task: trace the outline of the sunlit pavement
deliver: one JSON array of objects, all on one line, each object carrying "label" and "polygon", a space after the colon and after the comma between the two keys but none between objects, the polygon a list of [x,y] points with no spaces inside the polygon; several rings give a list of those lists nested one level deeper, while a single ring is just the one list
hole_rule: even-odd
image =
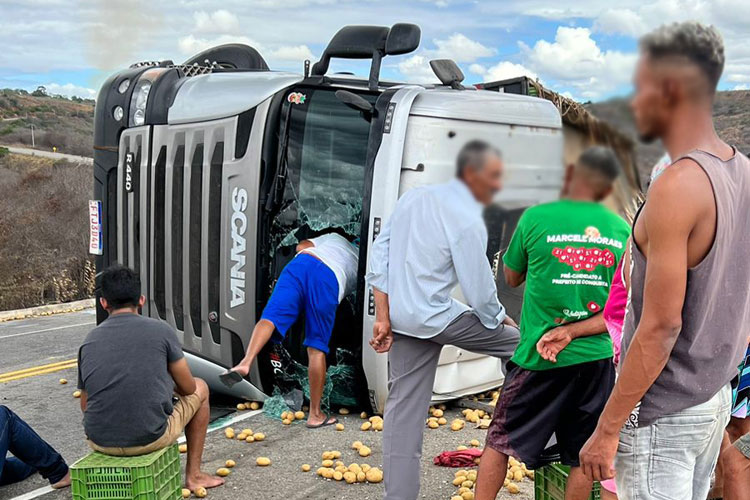
[{"label": "sunlit pavement", "polygon": [[[287,427],[261,413],[231,425],[237,432],[246,427],[266,435],[263,442],[248,443],[227,439],[221,427],[208,435],[204,456],[205,470],[212,473],[229,459],[235,460],[237,465],[226,479],[226,486],[209,490],[208,499],[333,499],[372,500],[382,498],[382,484],[349,484],[319,478],[315,473],[321,462],[321,452],[328,450],[340,450],[345,464],[365,463],[378,467],[382,466],[381,433],[360,431],[359,413],[339,417],[345,427],[345,431],[337,431],[332,427],[308,430],[302,422]],[[89,452],[83,438],[79,400],[72,397],[76,381],[76,367],[69,367],[59,371],[37,374],[37,369],[19,373],[26,376],[0,384],[0,402],[12,409],[29,423],[71,463]],[[0,339],[3,353],[0,359],[0,381],[4,374],[75,359],[78,347],[96,320],[92,310],[0,323]],[[455,470],[432,465],[432,458],[442,451],[469,444],[472,439],[483,441],[486,433],[468,424],[464,430],[453,432],[447,425],[435,430],[425,429],[425,446],[423,458],[421,498],[432,500],[449,500],[457,489],[451,484]],[[36,474],[24,482],[0,489],[0,499],[11,500],[44,487],[47,483]],[[533,483],[525,479],[517,496],[503,491],[497,498],[533,499]],[[370,457],[362,458],[350,446],[357,439],[373,449]],[[236,402],[215,398],[213,415],[220,415]],[[70,490],[46,493],[39,498],[50,500],[70,498]],[[264,468],[255,466],[255,459],[260,456],[270,457],[273,465]],[[248,414],[239,412],[215,421],[214,427],[219,426],[229,418]],[[445,414],[449,421],[460,415],[456,409]],[[311,472],[304,473],[299,469],[304,462],[312,466]],[[69,380],[65,386],[59,383],[61,377]]]}]

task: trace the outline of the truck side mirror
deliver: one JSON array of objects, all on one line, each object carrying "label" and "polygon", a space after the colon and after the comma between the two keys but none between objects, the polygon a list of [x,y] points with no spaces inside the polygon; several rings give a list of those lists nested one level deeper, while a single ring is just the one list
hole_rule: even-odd
[{"label": "truck side mirror", "polygon": [[385,50],[385,55],[399,55],[409,53],[417,49],[420,43],[421,35],[421,29],[417,25],[405,23],[396,23],[391,27],[386,39]]},{"label": "truck side mirror", "polygon": [[351,108],[362,112],[366,120],[370,121],[373,116],[376,116],[376,110],[371,103],[359,95],[345,90],[337,90],[335,93],[335,97],[345,105]]},{"label": "truck side mirror", "polygon": [[447,85],[454,89],[463,89],[464,87],[461,83],[465,78],[461,70],[453,60],[449,59],[441,59],[437,60],[431,60],[430,65],[434,73],[443,85]]}]

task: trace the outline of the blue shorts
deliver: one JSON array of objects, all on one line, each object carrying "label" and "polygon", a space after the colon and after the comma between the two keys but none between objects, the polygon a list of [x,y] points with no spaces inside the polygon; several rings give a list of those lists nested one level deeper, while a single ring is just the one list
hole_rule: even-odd
[{"label": "blue shorts", "polygon": [[302,311],[305,315],[305,339],[303,345],[326,353],[330,352],[328,346],[333,329],[338,302],[338,282],[332,270],[321,261],[311,255],[299,254],[285,266],[275,286],[271,296],[260,318],[272,322],[280,336],[274,334],[274,341],[281,342]]}]

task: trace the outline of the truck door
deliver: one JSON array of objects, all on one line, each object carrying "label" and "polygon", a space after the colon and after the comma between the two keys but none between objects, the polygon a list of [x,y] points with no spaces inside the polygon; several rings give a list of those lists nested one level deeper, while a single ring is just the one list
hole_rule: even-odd
[{"label": "truck door", "polygon": [[[296,245],[301,241],[333,230],[349,238],[359,238],[362,228],[362,206],[365,189],[367,151],[371,125],[358,111],[346,106],[335,95],[335,88],[308,86],[301,85],[288,90],[279,106],[277,141],[265,147],[274,149],[264,156],[274,159],[264,169],[259,205],[258,261],[257,276],[257,317],[259,317],[283,268],[294,258]],[[259,366],[264,391],[269,395],[274,385],[304,385],[305,371],[301,368],[308,363],[304,343],[304,322],[302,314],[280,346],[268,346],[261,355]],[[359,301],[356,292],[343,300],[339,307],[330,346],[329,365],[345,364],[361,371],[362,326],[355,323]],[[375,103],[377,96],[376,92],[358,91],[368,101]],[[288,380],[290,372],[296,380]]]}]

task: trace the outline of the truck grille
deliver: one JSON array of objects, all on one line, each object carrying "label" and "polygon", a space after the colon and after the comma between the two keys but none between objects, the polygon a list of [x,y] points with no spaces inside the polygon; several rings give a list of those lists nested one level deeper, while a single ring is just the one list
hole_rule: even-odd
[{"label": "truck grille", "polygon": [[[186,351],[225,366],[231,366],[237,355],[241,356],[249,338],[250,326],[254,321],[255,300],[251,285],[254,281],[256,203],[250,202],[246,207],[247,225],[243,250],[243,270],[247,275],[247,284],[243,284],[246,297],[243,303],[230,307],[230,253],[232,249],[231,203],[232,192],[238,185],[250,193],[257,192],[259,155],[233,158],[238,123],[237,116],[198,124],[158,125],[127,129],[121,134],[117,175],[117,216],[116,261],[138,270],[146,300],[143,315],[164,320],[174,327]],[[256,142],[262,137],[262,127],[258,135]],[[128,169],[131,173],[129,182],[126,177]]]}]

